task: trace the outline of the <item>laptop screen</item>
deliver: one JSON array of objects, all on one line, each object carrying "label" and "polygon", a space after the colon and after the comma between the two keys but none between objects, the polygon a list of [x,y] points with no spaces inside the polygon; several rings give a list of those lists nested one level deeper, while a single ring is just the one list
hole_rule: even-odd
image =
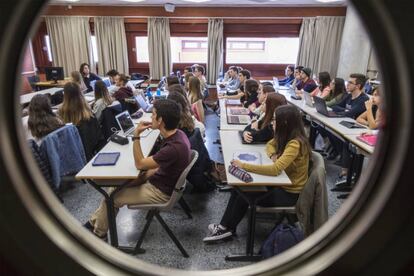
[{"label": "laptop screen", "polygon": [[144,111],[147,110],[148,106],[147,102],[146,101],[142,96],[143,95],[138,95],[136,96],[135,97],[135,98],[139,105]]},{"label": "laptop screen", "polygon": [[91,86],[93,90],[95,90],[95,86],[96,80],[94,80],[90,82],[90,86]]},{"label": "laptop screen", "polygon": [[128,111],[125,111],[119,114],[115,117],[118,124],[120,128],[123,132],[124,134],[128,134],[130,132],[134,129],[134,124]]},{"label": "laptop screen", "polygon": [[106,86],[106,87],[110,87],[111,85],[110,79],[109,78],[105,78],[101,80],[105,81],[104,82]]}]

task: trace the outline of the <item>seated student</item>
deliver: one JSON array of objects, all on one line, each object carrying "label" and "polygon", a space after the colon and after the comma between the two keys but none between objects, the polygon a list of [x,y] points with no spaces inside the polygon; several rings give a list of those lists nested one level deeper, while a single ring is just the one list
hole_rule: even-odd
[{"label": "seated student", "polygon": [[95,74],[90,72],[90,68],[89,64],[85,63],[82,63],[79,71],[83,78],[83,80],[88,90],[86,91],[89,92],[93,91],[93,89],[90,85],[90,82],[94,80],[100,80],[102,79]]},{"label": "seated student", "polygon": [[[167,202],[172,194],[177,181],[180,175],[190,162],[191,158],[190,144],[188,138],[181,130],[177,129],[180,121],[180,108],[178,104],[173,101],[165,99],[161,99],[154,102],[154,106],[151,118],[151,122],[141,122],[134,131],[133,146],[133,154],[135,162],[135,167],[142,172],[137,179],[133,181],[114,196],[114,205],[116,209],[128,204],[150,204],[163,203]],[[105,201],[103,199],[99,207],[85,224],[84,226],[99,237],[105,239],[108,231],[107,208]],[[153,155],[148,157],[144,157],[141,147],[141,143],[139,137],[142,132],[150,128],[155,129],[159,129],[160,135],[164,138],[160,150]]]},{"label": "seated student", "polygon": [[227,83],[224,83],[219,86],[223,88],[225,87],[229,90],[231,90],[236,91],[240,86],[240,81],[238,77],[238,73],[239,71],[237,67],[235,66],[231,66],[229,69],[228,74],[229,72],[229,79]]},{"label": "seated student", "polygon": [[115,85],[116,82],[115,79],[116,76],[120,74],[119,73],[117,70],[113,69],[112,69],[110,70],[105,74],[109,77],[109,78],[111,85]]},{"label": "seated student", "polygon": [[202,136],[203,137],[205,137],[205,128],[204,124],[199,121],[195,118],[194,114],[191,109],[191,105],[188,98],[186,93],[181,85],[175,84],[169,87],[169,94],[175,93],[179,94],[183,96],[186,103],[187,108],[185,109],[188,109],[191,117],[195,126],[195,128],[198,128],[199,129]]},{"label": "seated student", "polygon": [[[254,165],[241,162],[233,159],[232,164],[249,172],[272,176],[276,176],[285,171],[293,185],[278,187],[271,191],[271,195],[258,202],[259,206],[291,206],[295,205],[300,193],[304,187],[308,179],[308,167],[311,154],[311,148],[306,136],[300,111],[295,106],[289,105],[284,105],[277,108],[275,113],[274,138],[266,144],[266,150],[267,154],[275,163],[267,165]],[[208,228],[210,232],[209,236],[203,239],[204,242],[223,240],[235,234],[237,226],[243,218],[248,208],[246,201],[237,192],[232,191],[231,196],[223,216],[219,224],[210,224]],[[246,196],[256,198],[263,195],[263,192],[250,192],[245,194]]]},{"label": "seated student", "polygon": [[296,90],[299,85],[300,85],[301,81],[300,73],[301,71],[304,67],[302,66],[298,66],[295,68],[294,75],[294,79],[292,83],[292,88]]},{"label": "seated student", "polygon": [[296,87],[296,95],[298,96],[302,96],[303,91],[310,93],[316,89],[318,87],[317,86],[314,80],[310,78],[312,72],[311,68],[305,67],[300,72],[300,82]]},{"label": "seated student", "polygon": [[58,110],[58,114],[64,123],[71,123],[77,127],[84,147],[86,159],[89,160],[98,152],[105,143],[98,121],[94,116],[89,106],[81,92],[78,84],[71,82],[67,82],[64,87],[64,97],[62,105]]},{"label": "seated student", "polygon": [[244,90],[243,94],[240,99],[240,100],[245,108],[247,108],[254,103],[257,107],[259,104],[258,100],[258,96],[259,82],[258,81],[251,79],[249,79],[244,82]]},{"label": "seated student", "polygon": [[195,65],[194,68],[193,72],[194,76],[198,78],[200,80],[200,84],[201,90],[202,92],[206,91],[207,87],[207,83],[206,79],[204,75],[205,74],[205,70],[203,66],[199,65]]},{"label": "seated student", "polygon": [[280,86],[288,86],[292,84],[295,78],[294,71],[294,66],[292,65],[288,65],[285,70],[285,75],[286,77],[284,79],[278,80]]},{"label": "seated student", "polygon": [[169,76],[166,78],[166,82],[165,89],[168,90],[169,90],[169,86],[176,84],[180,84],[180,82],[177,76]]},{"label": "seated student", "polygon": [[250,125],[246,126],[243,133],[243,140],[248,143],[259,142],[267,142],[272,139],[274,135],[273,128],[271,124],[272,119],[274,115],[275,109],[280,106],[287,104],[287,100],[283,95],[276,93],[269,93],[266,98],[265,107],[266,105],[264,116],[262,119],[253,121]]},{"label": "seated student", "polygon": [[243,69],[244,70],[240,70],[238,76],[239,76],[240,86],[238,90],[238,92],[244,92],[244,82],[249,79],[251,78],[251,74],[249,70]]},{"label": "seated student", "polygon": [[116,86],[120,87],[119,88],[112,96],[115,100],[122,101],[133,96],[133,92],[132,90],[127,84],[129,80],[129,77],[123,74],[120,74],[115,77],[116,81]]},{"label": "seated student", "polygon": [[41,94],[37,94],[31,99],[28,110],[29,115],[28,122],[28,128],[37,142],[39,140],[53,131],[63,126],[64,124],[60,118],[52,111],[51,104],[49,97],[45,95]]},{"label": "seated student", "polygon": [[267,85],[261,84],[259,85],[258,96],[258,107],[256,103],[252,103],[249,107],[249,109],[251,112],[250,116],[253,117],[257,117],[257,121],[258,120],[262,119],[265,113],[265,110],[266,104],[265,104],[267,96],[271,93],[275,92],[273,85]]},{"label": "seated student", "polygon": [[311,96],[315,97],[319,97],[324,99],[328,97],[330,94],[331,89],[330,86],[331,78],[329,73],[327,72],[320,72],[318,77],[319,87],[318,87],[311,92]]},{"label": "seated student", "polygon": [[333,107],[331,106],[335,105],[341,101],[347,94],[347,93],[344,80],[341,78],[336,78],[330,82],[330,94],[325,98],[326,104],[329,107]]},{"label": "seated student", "polygon": [[201,93],[200,80],[196,77],[192,77],[189,83],[188,98],[191,105],[191,109],[193,112],[196,119],[202,123],[204,123],[205,115],[204,116],[203,98],[202,91]]},{"label": "seated student", "polygon": [[93,105],[92,111],[95,116],[98,120],[99,121],[101,121],[101,116],[102,112],[107,106],[111,105],[113,101],[111,97],[110,96],[105,83],[104,82],[100,80],[101,81],[96,81],[95,86],[94,97],[95,95],[95,101]]},{"label": "seated student", "polygon": [[83,92],[87,91],[88,88],[87,87],[85,84],[81,75],[78,71],[72,71],[71,74],[71,81],[77,83],[80,87]]}]

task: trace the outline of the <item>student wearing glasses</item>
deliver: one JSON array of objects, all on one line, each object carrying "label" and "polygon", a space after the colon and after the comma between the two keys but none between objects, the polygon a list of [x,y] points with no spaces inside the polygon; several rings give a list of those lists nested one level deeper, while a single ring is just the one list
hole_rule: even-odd
[{"label": "student wearing glasses", "polygon": [[[249,172],[272,176],[276,176],[285,171],[292,183],[292,185],[274,188],[269,195],[258,202],[260,206],[270,207],[281,206],[291,206],[295,205],[300,193],[304,187],[308,179],[308,169],[311,152],[311,148],[305,133],[301,114],[297,107],[290,105],[284,105],[278,107],[275,112],[274,133],[274,138],[266,144],[266,151],[269,158],[273,160],[273,164],[261,165],[254,165],[241,162],[233,159],[232,164]],[[210,234],[202,241],[209,242],[224,240],[234,235],[238,225],[243,218],[248,209],[248,204],[237,192],[232,191],[228,204],[220,223],[216,224],[210,224],[208,227]],[[244,195],[256,198],[265,194],[262,192],[249,192]]]}]

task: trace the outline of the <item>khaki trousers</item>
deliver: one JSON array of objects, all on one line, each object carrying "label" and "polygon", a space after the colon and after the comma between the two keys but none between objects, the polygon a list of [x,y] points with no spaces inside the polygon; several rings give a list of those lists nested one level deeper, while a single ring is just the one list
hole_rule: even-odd
[{"label": "khaki trousers", "polygon": [[[152,184],[147,182],[139,186],[134,186],[125,188],[118,192],[114,198],[115,213],[117,213],[118,209],[125,205],[136,204],[166,203],[171,197],[162,192]],[[99,207],[90,218],[90,222],[94,227],[94,233],[99,236],[103,236],[107,233],[108,229],[107,208],[105,200],[102,201]],[[114,189],[116,188],[110,188],[110,194]]]}]

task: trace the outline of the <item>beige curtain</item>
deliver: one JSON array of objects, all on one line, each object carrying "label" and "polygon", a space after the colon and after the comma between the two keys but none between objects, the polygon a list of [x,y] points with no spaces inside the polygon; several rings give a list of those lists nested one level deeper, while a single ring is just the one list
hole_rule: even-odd
[{"label": "beige curtain", "polygon": [[165,76],[169,76],[172,68],[171,59],[170,34],[169,18],[154,18],[150,17],[148,20],[148,40],[149,62],[150,75],[152,79],[158,80]]},{"label": "beige curtain", "polygon": [[220,72],[222,72],[223,68],[223,19],[209,19],[208,24],[208,48],[207,71],[207,84],[215,84]]},{"label": "beige curtain", "polygon": [[314,18],[304,18],[300,33],[300,47],[297,64],[300,65],[312,68],[314,74],[317,76],[319,72],[326,71],[330,73],[331,77],[336,76],[337,72],[341,46],[341,42],[345,21],[345,17],[318,17]]},{"label": "beige curtain", "polygon": [[60,66],[64,68],[65,76],[69,76],[72,71],[78,71],[81,64],[85,62],[89,63],[91,66],[91,71],[95,71],[94,68],[95,68],[92,57],[91,34],[90,35],[89,17],[77,17],[73,16],[69,17],[55,16],[47,16],[45,18],[47,29],[50,39],[53,61],[53,66]]},{"label": "beige curtain", "polygon": [[101,75],[103,75],[111,69],[115,69],[120,72],[127,74],[129,73],[128,58],[126,37],[124,19],[120,17],[95,17],[94,22],[95,34],[97,43],[98,57],[98,69]]}]

